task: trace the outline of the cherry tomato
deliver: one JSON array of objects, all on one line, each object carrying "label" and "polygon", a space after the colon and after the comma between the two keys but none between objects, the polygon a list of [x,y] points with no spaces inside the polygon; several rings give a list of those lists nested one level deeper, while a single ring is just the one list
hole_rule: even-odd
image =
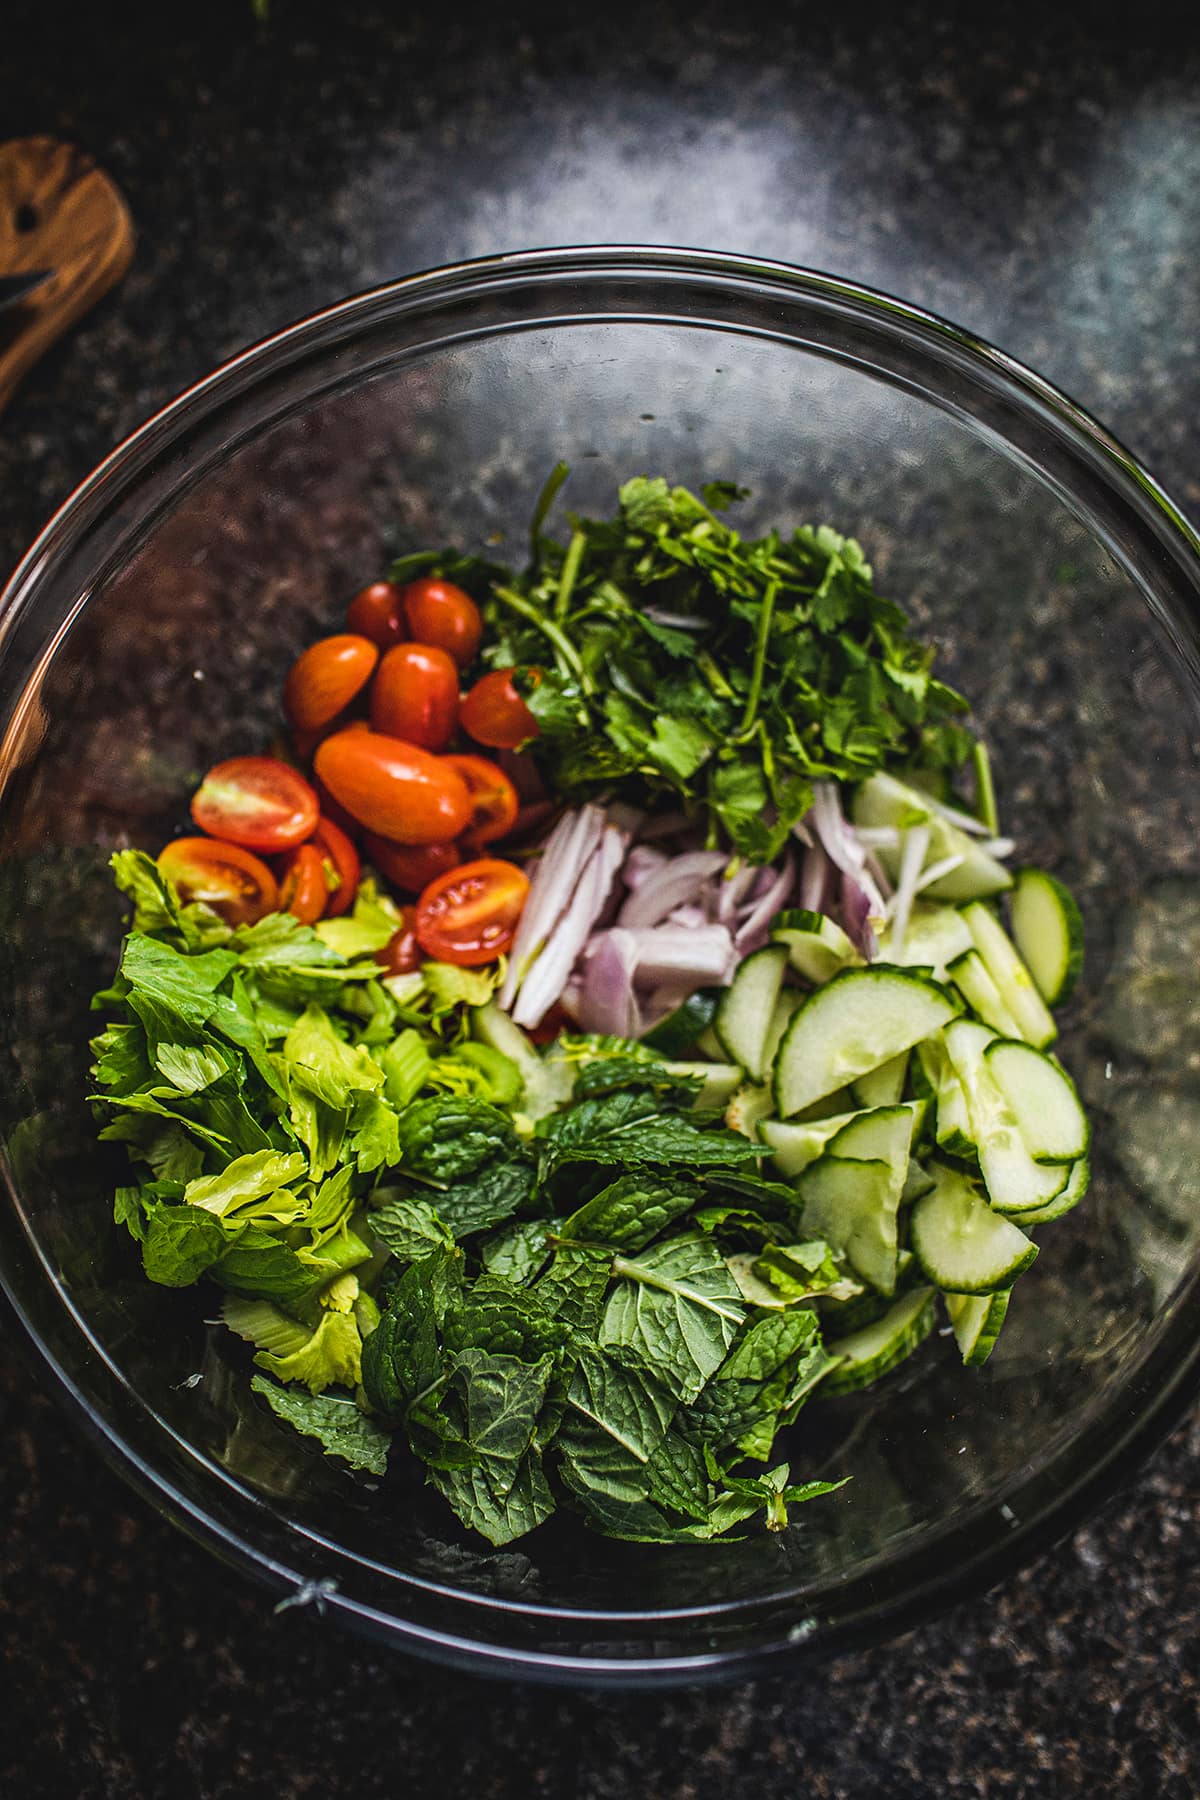
[{"label": "cherry tomato", "polygon": [[519,807],[517,792],[512,782],[495,763],[474,754],[448,755],[444,760],[456,769],[466,784],[472,800],[473,814],[465,836],[472,846],[481,846],[503,837],[510,831],[518,817]]},{"label": "cherry tomato", "polygon": [[511,677],[514,670],[496,670],[481,677],[461,700],[459,718],[463,729],[478,742],[493,748],[512,749],[539,734],[539,727],[528,707],[512,685]]},{"label": "cherry tomato", "polygon": [[379,647],[367,637],[353,634],[341,634],[319,640],[304,651],[290,669],[284,685],[284,708],[293,729],[302,734],[319,730],[336,718],[370,680],[379,659]]},{"label": "cherry tomato", "polygon": [[438,877],[422,892],[416,908],[416,935],[419,944],[429,957],[461,966],[475,966],[495,959],[509,948],[530,886],[527,876],[512,863],[486,859],[462,865]]},{"label": "cherry tomato", "polygon": [[278,907],[278,891],[274,875],[263,861],[239,846],[207,837],[185,837],[169,842],[156,861],[159,869],[176,887],[184,903],[204,902],[218,912],[229,925],[251,924]]},{"label": "cherry tomato", "polygon": [[257,851],[281,851],[296,847],[311,835],[319,815],[318,797],[309,783],[296,769],[276,759],[263,756],[245,756],[221,762],[210,769],[192,800],[191,811],[195,824],[210,836]]},{"label": "cherry tomato", "polygon": [[458,709],[458,674],[456,664],[443,649],[416,643],[402,643],[388,650],[382,657],[371,688],[370,715],[372,729],[432,751],[442,750],[454,734]]},{"label": "cherry tomato", "polygon": [[457,846],[451,842],[414,846],[400,845],[369,833],[365,840],[365,850],[372,863],[389,882],[404,892],[418,894],[437,876],[458,865],[462,860]]},{"label": "cherry tomato", "polygon": [[528,1035],[536,1045],[542,1046],[550,1044],[563,1032],[575,1029],[574,1021],[570,1017],[560,1003],[556,1001],[551,1006],[539,1025],[530,1029]]},{"label": "cherry tomato", "polygon": [[465,667],[474,658],[483,634],[483,621],[478,607],[468,594],[454,584],[435,577],[426,577],[408,584],[403,591],[403,605],[410,636],[421,643],[441,648],[452,657],[459,668]]},{"label": "cherry tomato", "polygon": [[398,975],[412,972],[419,967],[422,959],[420,948],[414,931],[415,909],[409,906],[401,911],[404,922],[377,954],[377,960],[386,975]]},{"label": "cherry tomato", "polygon": [[404,844],[442,843],[456,837],[465,827],[471,815],[471,799],[461,776],[443,760],[420,748],[390,736],[367,731],[344,731],[323,740],[313,759],[316,773],[338,802],[362,825],[379,835]]},{"label": "cherry tomato", "polygon": [[279,909],[293,914],[302,924],[315,924],[325,913],[329,896],[322,853],[314,843],[308,842],[287,853],[282,865],[279,881]]},{"label": "cherry tomato", "polygon": [[[320,853],[326,880],[327,898],[323,916],[338,917],[348,911],[353,904],[360,877],[360,858],[354,843],[342,827],[323,813],[310,841]],[[330,872],[336,877],[337,885],[331,888],[329,882]]]},{"label": "cherry tomato", "polygon": [[362,635],[384,650],[410,636],[404,614],[402,590],[390,581],[377,581],[362,589],[351,601],[347,613],[347,624],[351,632]]}]

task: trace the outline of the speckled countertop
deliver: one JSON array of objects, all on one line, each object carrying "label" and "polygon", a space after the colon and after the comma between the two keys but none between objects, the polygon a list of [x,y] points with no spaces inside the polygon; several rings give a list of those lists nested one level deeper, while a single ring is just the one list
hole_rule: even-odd
[{"label": "speckled countertop", "polygon": [[[616,5],[574,29],[561,6],[447,9],[272,2],[267,26],[255,25],[248,1],[182,10],[117,0],[68,24],[56,8],[9,0],[0,68],[0,130],[72,136],[95,153],[126,190],[141,238],[124,286],[37,370],[0,425],[0,564],[7,568],[71,484],[144,415],[241,344],[343,293],[407,270],[489,250],[614,238],[746,250],[830,268],[913,297],[990,336],[1056,380],[1112,425],[1192,511],[1200,511],[1200,310],[1200,41],[1188,47],[1153,6],[1090,35],[1052,5],[960,26],[950,8]],[[483,1685],[388,1656],[337,1636],[313,1613],[283,1613],[194,1549],[106,1472],[7,1353],[0,1357],[0,1638],[4,1695],[0,1787],[7,1796],[284,1800],[309,1795],[645,1796],[647,1800],[714,1800],[718,1796],[1145,1795],[1182,1800],[1200,1793],[1199,1426],[1194,1416],[1087,1528],[990,1596],[873,1653],[704,1694],[593,1698]]]}]

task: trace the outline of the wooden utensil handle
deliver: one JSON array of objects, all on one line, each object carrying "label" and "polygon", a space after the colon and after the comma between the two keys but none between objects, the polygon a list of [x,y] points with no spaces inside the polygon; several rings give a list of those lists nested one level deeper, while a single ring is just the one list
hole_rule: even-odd
[{"label": "wooden utensil handle", "polygon": [[48,268],[56,272],[0,323],[0,411],[7,404],[18,384],[44,351],[124,275],[133,255],[135,236],[129,211],[116,185],[80,149],[45,136],[0,143],[0,274],[20,274]]}]

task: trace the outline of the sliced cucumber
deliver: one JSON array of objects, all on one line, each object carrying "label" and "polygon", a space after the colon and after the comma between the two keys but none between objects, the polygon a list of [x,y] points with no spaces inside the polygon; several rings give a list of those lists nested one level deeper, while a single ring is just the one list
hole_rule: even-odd
[{"label": "sliced cucumber", "polygon": [[1086,1154],[1090,1140],[1090,1127],[1073,1082],[1056,1061],[1024,1042],[1003,1039],[986,1047],[985,1063],[1014,1114],[1023,1139],[1036,1162],[1056,1164],[1074,1162]]},{"label": "sliced cucumber", "polygon": [[1084,945],[1083,925],[1079,909],[1070,891],[1053,876],[1039,869],[1025,868],[1017,872],[1011,902],[1012,934],[1017,948],[1028,968],[1043,999],[1051,1006],[1065,1002],[1074,988],[1082,968]]},{"label": "sliced cucumber", "polygon": [[1000,1212],[1017,1213],[1043,1207],[1061,1191],[1069,1177],[1067,1168],[1036,1164],[1022,1137],[1016,1117],[986,1064],[985,1053],[996,1035],[974,1021],[958,1019],[943,1032],[947,1054],[965,1096],[970,1138],[975,1146],[991,1205]]},{"label": "sliced cucumber", "polygon": [[947,971],[948,978],[957,988],[974,1014],[985,1024],[1006,1038],[1020,1038],[1020,1029],[1005,1005],[977,950],[973,948],[951,962]]},{"label": "sliced cucumber", "polygon": [[729,987],[721,997],[714,1020],[714,1029],[726,1057],[743,1068],[750,1080],[757,1083],[765,1080],[770,1068],[766,1053],[771,1024],[788,960],[787,949],[778,945],[769,945],[749,956],[740,964]]},{"label": "sliced cucumber", "polygon": [[798,989],[784,987],[779,993],[769,1025],[764,1053],[767,1071],[773,1067],[779,1045],[793,1016],[803,1002],[804,996]]},{"label": "sliced cucumber", "polygon": [[797,1175],[820,1157],[833,1137],[860,1115],[856,1113],[846,1113],[808,1122],[784,1121],[766,1117],[758,1123],[758,1137],[768,1148],[777,1171],[786,1178]]},{"label": "sliced cucumber", "polygon": [[1006,1315],[1011,1289],[1002,1289],[993,1293],[979,1296],[947,1293],[943,1295],[947,1313],[965,1366],[979,1366],[988,1359]]},{"label": "sliced cucumber", "polygon": [[910,1224],[911,1246],[926,1277],[942,1289],[959,1294],[986,1294],[1012,1285],[1019,1274],[1032,1263],[1037,1248],[1017,1226],[994,1211],[968,1176],[941,1166],[935,1173],[934,1187],[914,1205]]},{"label": "sliced cucumber", "polygon": [[953,1156],[974,1162],[978,1156],[972,1136],[964,1092],[939,1036],[918,1046],[918,1060],[926,1079],[933,1088],[936,1101],[935,1141],[940,1149]]},{"label": "sliced cucumber", "polygon": [[906,970],[876,964],[870,968],[846,970],[809,996],[795,1015],[784,1036],[775,1062],[774,1083],[779,1115],[787,1118],[839,1087],[866,1074],[937,1031],[954,1017],[958,1006],[952,995],[929,979]]},{"label": "sliced cucumber", "polygon": [[852,1085],[852,1091],[864,1109],[895,1106],[903,1095],[910,1053],[906,1050],[858,1079]]},{"label": "sliced cucumber", "polygon": [[1016,1034],[1041,1049],[1054,1040],[1057,1030],[1054,1020],[1039,992],[1028,969],[1009,938],[990,910],[981,904],[973,903],[963,908],[963,917],[969,928],[977,950],[1002,999],[1018,1028]]},{"label": "sliced cucumber", "polygon": [[829,1143],[829,1155],[839,1158],[866,1161],[881,1161],[902,1168],[901,1186],[906,1175],[916,1117],[916,1104],[862,1111],[845,1125]]},{"label": "sliced cucumber", "polygon": [[[963,901],[984,897],[1008,889],[1012,884],[1011,872],[982,849],[978,842],[945,819],[928,805],[928,796],[886,774],[875,774],[859,788],[851,808],[854,824],[869,828],[892,827],[901,831],[914,824],[927,824],[931,834],[925,861],[927,866],[954,856],[962,859],[958,866],[923,891],[927,900]],[[893,883],[898,877],[900,850],[881,849],[877,854]]]},{"label": "sliced cucumber", "polygon": [[699,1110],[726,1108],[744,1078],[742,1070],[733,1064],[685,1061],[670,1061],[664,1065],[671,1074],[698,1079],[701,1083],[692,1103]]},{"label": "sliced cucumber", "polygon": [[707,1057],[714,1061],[724,1061],[725,1053],[711,1023],[704,1028],[696,1040],[695,1049],[700,1056]]},{"label": "sliced cucumber", "polygon": [[691,995],[640,1040],[643,1044],[668,1057],[682,1057],[697,1044],[699,1039],[714,1018],[723,990],[716,988],[701,988]]},{"label": "sliced cucumber", "polygon": [[1061,1193],[1044,1206],[1021,1214],[1016,1221],[1023,1230],[1054,1221],[1073,1209],[1086,1194],[1090,1180],[1090,1165],[1087,1158],[1082,1158],[1071,1167],[1066,1184]]},{"label": "sliced cucumber", "polygon": [[842,1338],[827,1342],[826,1348],[841,1361],[822,1382],[825,1395],[849,1392],[868,1386],[906,1359],[933,1331],[936,1320],[934,1290],[922,1286],[902,1296],[877,1320]]},{"label": "sliced cucumber", "polygon": [[802,1207],[802,1229],[808,1237],[823,1237],[830,1245],[844,1253],[856,1273],[885,1295],[894,1292],[897,1268],[897,1210],[906,1169],[881,1160],[846,1160],[827,1153],[799,1175],[796,1185]]},{"label": "sliced cucumber", "polygon": [[931,1189],[934,1184],[934,1178],[921,1163],[914,1158],[910,1158],[909,1164],[900,1198],[901,1207],[910,1205]]},{"label": "sliced cucumber", "polygon": [[901,950],[897,952],[892,944],[890,926],[879,939],[879,959],[900,966],[927,968],[933,971],[935,978],[942,979],[950,962],[972,948],[973,942],[970,932],[957,908],[944,905],[923,905],[919,901],[912,907]]},{"label": "sliced cucumber", "polygon": [[780,914],[771,932],[771,941],[786,948],[792,970],[814,985],[822,985],[845,967],[862,962],[862,958],[847,934],[830,918],[818,912],[792,910]]},{"label": "sliced cucumber", "polygon": [[842,1087],[835,1090],[792,1115],[792,1123],[818,1122],[835,1116],[848,1114],[861,1110],[857,1105],[851,1087]]},{"label": "sliced cucumber", "polygon": [[726,1106],[724,1122],[727,1128],[757,1141],[760,1123],[771,1115],[773,1108],[773,1096],[769,1086],[744,1083],[736,1091]]}]

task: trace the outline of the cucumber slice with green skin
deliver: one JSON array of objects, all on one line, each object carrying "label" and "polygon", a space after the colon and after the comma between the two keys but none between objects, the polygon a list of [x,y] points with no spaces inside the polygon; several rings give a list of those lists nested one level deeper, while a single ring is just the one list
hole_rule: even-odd
[{"label": "cucumber slice with green skin", "polygon": [[986,1025],[1006,1038],[1020,1038],[1020,1029],[1002,999],[977,950],[972,948],[949,965],[947,972],[948,979],[955,985],[974,1014]]},{"label": "cucumber slice with green skin", "polygon": [[1090,1165],[1086,1156],[1071,1166],[1066,1185],[1061,1193],[1043,1207],[1021,1214],[1015,1220],[1023,1230],[1049,1223],[1061,1217],[1070,1211],[1085,1197],[1090,1181]]},{"label": "cucumber slice with green skin", "polygon": [[801,1224],[805,1237],[820,1237],[845,1255],[855,1272],[884,1294],[894,1293],[897,1270],[897,1211],[906,1168],[884,1162],[843,1159],[827,1154],[800,1174],[795,1187],[802,1206]]},{"label": "cucumber slice with green skin", "polygon": [[993,1210],[977,1187],[966,1175],[946,1168],[938,1168],[932,1190],[914,1204],[910,1225],[911,1246],[926,1277],[941,1289],[959,1294],[981,1295],[1011,1286],[1019,1274],[1035,1260],[1036,1247],[1019,1227]]},{"label": "cucumber slice with green skin", "polygon": [[1039,869],[1025,868],[1016,873],[1011,904],[1012,933],[1016,947],[1028,968],[1043,999],[1051,1006],[1064,1003],[1069,997],[1082,969],[1084,945],[1083,923],[1077,903],[1068,889],[1053,876]]},{"label": "cucumber slice with green skin", "polygon": [[860,1113],[842,1128],[829,1143],[829,1154],[837,1158],[864,1161],[882,1161],[891,1166],[901,1165],[905,1177],[917,1115],[916,1104],[874,1109]]},{"label": "cucumber slice with green skin", "polygon": [[700,988],[640,1040],[643,1044],[667,1057],[682,1057],[697,1044],[701,1035],[713,1021],[723,990],[717,988]]},{"label": "cucumber slice with green skin", "polygon": [[1011,1289],[1003,1289],[991,1294],[979,1296],[947,1293],[943,1295],[948,1317],[965,1366],[980,1366],[988,1359],[1006,1315]]},{"label": "cucumber slice with green skin", "polygon": [[686,1061],[670,1061],[664,1065],[671,1074],[699,1079],[702,1084],[692,1102],[694,1108],[703,1110],[726,1108],[744,1078],[742,1070],[732,1064]]},{"label": "cucumber slice with green skin", "polygon": [[827,1351],[843,1360],[823,1379],[822,1390],[826,1395],[850,1392],[866,1387],[904,1361],[933,1331],[936,1321],[934,1289],[921,1286],[902,1296],[877,1320],[842,1338],[826,1342]]},{"label": "cucumber slice with green skin", "polygon": [[774,1084],[779,1116],[789,1117],[835,1090],[885,1063],[946,1025],[960,1008],[949,992],[927,978],[902,969],[875,964],[871,968],[846,970],[806,998],[786,1031],[775,1061]]},{"label": "cucumber slice with green skin", "polygon": [[1072,1080],[1053,1059],[1024,1042],[1003,1039],[986,1047],[985,1063],[1015,1115],[1022,1137],[1036,1162],[1055,1164],[1074,1162],[1086,1155],[1090,1142],[1090,1126]]},{"label": "cucumber slice with green skin", "polygon": [[1068,1179],[1068,1168],[1036,1164],[1023,1139],[1015,1115],[987,1066],[985,1052],[996,1039],[994,1033],[973,1021],[959,1019],[943,1033],[947,1054],[965,1096],[970,1138],[975,1146],[991,1206],[1001,1213],[1020,1213],[1044,1206],[1061,1192]]},{"label": "cucumber slice with green skin", "polygon": [[956,907],[941,905],[926,906],[917,901],[912,908],[901,949],[897,952],[892,944],[890,928],[885,930],[879,941],[879,960],[901,966],[931,969],[936,979],[943,980],[949,963],[972,948],[973,942],[970,932]]},{"label": "cucumber slice with green skin", "polygon": [[771,932],[771,941],[786,948],[791,968],[804,979],[814,985],[822,985],[847,966],[860,965],[863,959],[848,936],[833,920],[817,912],[792,910],[780,914]]},{"label": "cucumber slice with green skin", "polygon": [[899,1103],[904,1091],[910,1053],[905,1051],[861,1077],[852,1084],[852,1092],[863,1108],[880,1108],[894,1106]]},{"label": "cucumber slice with green skin", "polygon": [[758,1123],[758,1137],[768,1148],[776,1170],[786,1178],[795,1177],[822,1155],[831,1139],[860,1115],[856,1113],[842,1113],[824,1119],[807,1122],[783,1121],[773,1118],[765,1118]]},{"label": "cucumber slice with green skin", "polygon": [[939,1037],[917,1046],[918,1059],[926,1079],[933,1088],[936,1102],[935,1121],[935,1140],[939,1148],[951,1155],[974,1162],[978,1154],[972,1137],[965,1095]]},{"label": "cucumber slice with green skin", "polygon": [[856,1104],[851,1087],[845,1087],[834,1090],[792,1116],[792,1123],[806,1123],[820,1121],[839,1115],[845,1115],[862,1110]]},{"label": "cucumber slice with green skin", "polygon": [[769,1026],[764,1054],[767,1071],[773,1067],[780,1043],[793,1016],[803,1002],[804,996],[798,989],[784,987],[779,993]]},{"label": "cucumber slice with green skin", "polygon": [[1034,982],[1033,977],[1000,924],[986,907],[976,902],[963,908],[963,917],[971,932],[976,948],[1004,1003],[1017,1026],[1016,1034],[1039,1049],[1055,1040],[1057,1027]]},{"label": "cucumber slice with green skin", "polygon": [[[1012,873],[980,847],[979,841],[966,834],[929,807],[926,795],[888,775],[877,773],[860,786],[851,807],[854,825],[869,828],[891,827],[902,831],[915,824],[927,824],[931,835],[925,858],[926,867],[954,855],[963,859],[959,865],[923,891],[926,900],[963,901],[980,898],[1006,890],[1012,885]],[[893,883],[898,878],[900,849],[879,849],[878,856]]]},{"label": "cucumber slice with green skin", "polygon": [[733,1095],[726,1108],[724,1121],[727,1128],[757,1141],[761,1121],[770,1117],[773,1110],[773,1096],[769,1086],[743,1083]]},{"label": "cucumber slice with green skin", "polygon": [[931,1190],[934,1184],[934,1178],[921,1163],[911,1158],[900,1198],[900,1206],[906,1206],[915,1202],[924,1194]]},{"label": "cucumber slice with green skin", "polygon": [[770,1068],[766,1053],[770,1027],[788,960],[787,949],[777,945],[769,945],[749,956],[740,964],[729,987],[722,996],[714,1020],[714,1029],[726,1057],[743,1068],[750,1080],[757,1083],[765,1080]]},{"label": "cucumber slice with green skin", "polygon": [[725,1053],[717,1037],[713,1025],[708,1025],[701,1033],[695,1042],[695,1049],[699,1055],[715,1061],[724,1061]]}]

